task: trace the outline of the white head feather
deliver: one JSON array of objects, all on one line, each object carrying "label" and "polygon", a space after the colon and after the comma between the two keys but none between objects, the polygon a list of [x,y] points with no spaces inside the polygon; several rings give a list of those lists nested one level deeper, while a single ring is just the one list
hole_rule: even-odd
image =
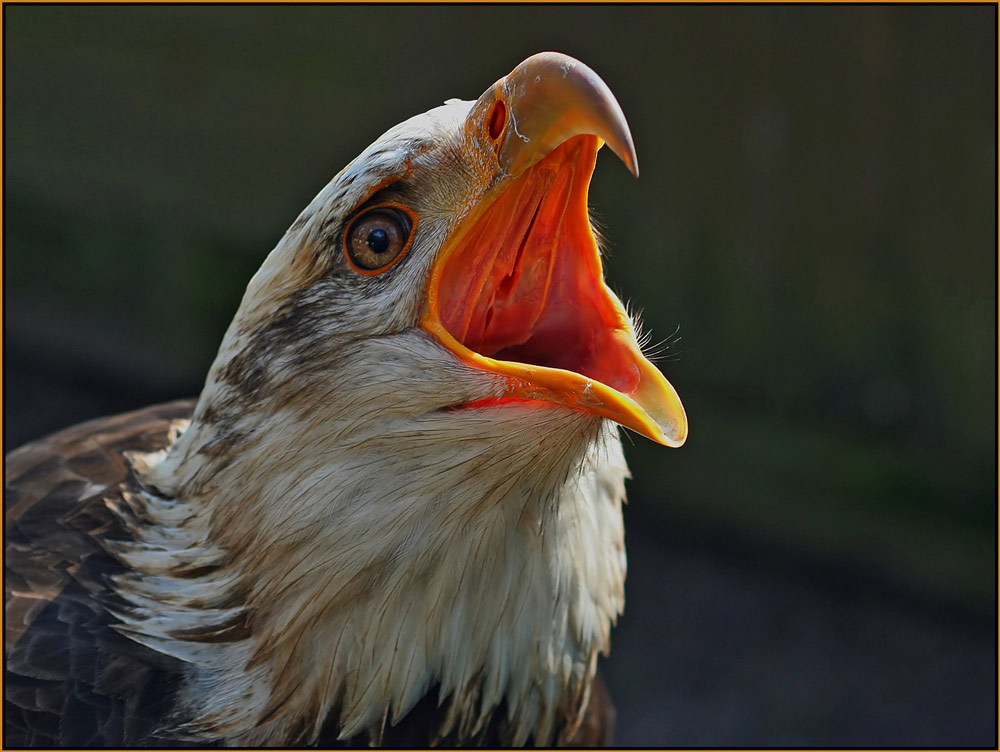
[{"label": "white head feather", "polygon": [[[177,714],[192,737],[245,745],[309,743],[332,713],[343,739],[367,732],[373,739],[436,686],[449,715],[439,733],[469,738],[504,704],[509,743],[548,743],[582,717],[599,652],[607,649],[610,629],[623,607],[625,560],[621,509],[627,472],[616,425],[587,412],[540,401],[451,410],[504,394],[500,376],[470,367],[419,325],[431,264],[446,239],[495,182],[496,164],[476,161],[465,122],[473,103],[454,100],[388,131],[328,184],[298,218],[252,280],[214,362],[191,423],[166,451],[132,458],[148,491],[128,496],[119,510],[136,539],[114,549],[132,571],[117,580],[117,590],[133,606],[118,615],[131,638],[187,662],[188,679]],[[375,277],[353,274],[340,249],[346,221],[374,192],[412,204],[421,218],[409,254],[389,272]]]}]

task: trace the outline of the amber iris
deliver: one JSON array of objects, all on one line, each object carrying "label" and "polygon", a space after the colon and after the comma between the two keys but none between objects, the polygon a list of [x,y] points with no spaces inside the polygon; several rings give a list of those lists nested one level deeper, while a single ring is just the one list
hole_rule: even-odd
[{"label": "amber iris", "polygon": [[345,247],[349,261],[356,270],[363,274],[379,273],[391,267],[403,254],[408,247],[413,227],[411,219],[406,213],[394,207],[387,206],[373,208],[360,214],[350,222],[345,233]]}]

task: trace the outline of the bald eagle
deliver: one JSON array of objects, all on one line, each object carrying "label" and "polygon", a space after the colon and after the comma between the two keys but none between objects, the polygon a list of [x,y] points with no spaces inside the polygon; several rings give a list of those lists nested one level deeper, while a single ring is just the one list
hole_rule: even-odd
[{"label": "bald eagle", "polygon": [[527,59],[475,101],[452,100],[387,131],[331,181],[298,217],[251,280],[196,402],[177,402],[82,424],[12,452],[6,459],[6,625],[5,741],[8,746],[265,745],[593,745],[610,740],[611,708],[595,668],[622,606],[626,565],[621,508],[627,474],[618,424],[670,447],[685,442],[687,419],[674,389],[641,352],[633,320],[604,282],[600,253],[588,216],[587,192],[598,150],[605,143],[637,175],[633,141],[618,102],[593,71],[568,56],[546,52]]}]

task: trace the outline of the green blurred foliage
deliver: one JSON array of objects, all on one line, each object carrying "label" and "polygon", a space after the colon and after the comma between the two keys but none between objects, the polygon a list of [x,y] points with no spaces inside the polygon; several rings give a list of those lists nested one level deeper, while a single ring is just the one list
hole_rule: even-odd
[{"label": "green blurred foliage", "polygon": [[300,210],[328,178],[387,127],[452,97],[473,98],[530,53],[553,48],[583,59],[609,83],[631,121],[643,174],[637,183],[607,154],[601,158],[590,196],[607,235],[611,283],[643,313],[654,342],[664,338],[662,366],[688,404],[692,439],[676,453],[636,442],[633,499],[879,568],[921,587],[987,604],[993,597],[996,483],[996,7],[519,6],[215,7],[7,6],[5,12],[7,337],[20,342],[110,341],[149,360],[136,376],[195,384],[206,369],[249,276]]}]

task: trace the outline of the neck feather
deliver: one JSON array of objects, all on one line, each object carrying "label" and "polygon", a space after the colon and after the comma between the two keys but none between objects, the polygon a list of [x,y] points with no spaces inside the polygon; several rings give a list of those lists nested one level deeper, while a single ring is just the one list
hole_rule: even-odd
[{"label": "neck feather", "polygon": [[148,491],[127,497],[119,512],[133,530],[134,541],[117,546],[117,554],[132,571],[117,581],[118,591],[132,606],[118,616],[133,639],[186,661],[190,668],[178,715],[195,738],[222,738],[244,745],[309,743],[329,716],[337,720],[342,739],[368,732],[376,742],[380,728],[400,720],[431,687],[438,686],[446,715],[438,734],[472,738],[505,701],[510,744],[548,743],[582,717],[598,653],[607,649],[610,628],[623,606],[625,563],[621,509],[627,472],[616,427],[584,414],[548,405],[509,405],[501,409],[418,412],[371,406],[377,420],[346,411],[288,406],[276,411],[244,410],[234,431],[247,438],[227,452],[219,451],[220,428],[204,395],[193,422],[167,451],[132,458]]}]

